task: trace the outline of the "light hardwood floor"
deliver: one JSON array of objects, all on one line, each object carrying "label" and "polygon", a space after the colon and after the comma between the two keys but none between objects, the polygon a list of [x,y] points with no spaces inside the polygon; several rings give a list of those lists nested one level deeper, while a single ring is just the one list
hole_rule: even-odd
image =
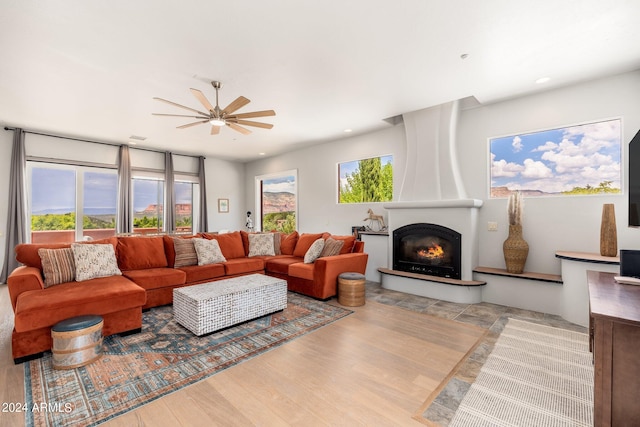
[{"label": "light hardwood floor", "polygon": [[[353,308],[354,314],[181,390],[107,422],[104,426],[158,426],[339,425],[395,426],[427,424],[422,414],[464,358],[486,334],[486,329],[368,300],[365,306]],[[1,402],[22,402],[24,398],[24,373],[22,365],[14,366],[11,358],[10,341],[13,319],[6,285],[0,285],[0,343],[1,353],[0,390]],[[0,425],[24,426],[24,414],[0,413]]]}]

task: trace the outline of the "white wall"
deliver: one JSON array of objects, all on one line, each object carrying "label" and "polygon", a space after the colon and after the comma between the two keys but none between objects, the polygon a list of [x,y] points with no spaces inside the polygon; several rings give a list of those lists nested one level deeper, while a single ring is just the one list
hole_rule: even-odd
[{"label": "white wall", "polygon": [[[615,203],[619,248],[635,249],[640,247],[640,230],[627,227],[628,192],[627,185],[627,164],[628,144],[640,127],[640,103],[637,96],[640,92],[640,72],[634,72],[569,87],[506,101],[462,112],[458,129],[460,165],[469,197],[482,199],[486,202],[480,210],[479,242],[481,250],[479,264],[484,266],[503,267],[502,243],[508,235],[506,199],[488,199],[489,165],[488,138],[492,137],[610,118],[623,117],[623,194],[611,196],[590,196],[525,198],[523,234],[531,249],[524,270],[560,274],[560,261],[553,256],[557,250],[589,252],[598,253],[602,204]],[[498,221],[498,232],[487,231],[487,221]]]},{"label": "white wall", "polygon": [[[599,252],[599,238],[602,203],[615,203],[619,248],[640,248],[640,230],[627,228],[627,144],[640,128],[640,71],[576,85],[461,111],[458,124],[457,147],[461,174],[468,197],[484,200],[484,206],[480,209],[479,222],[480,265],[501,268],[505,268],[501,245],[507,236],[508,229],[505,199],[488,200],[489,164],[488,138],[498,136],[616,117],[623,117],[623,136],[624,194],[615,196],[586,196],[525,199],[524,236],[531,247],[525,270],[554,274],[560,274],[560,262],[554,257],[557,250]],[[248,210],[254,210],[255,176],[292,169],[299,170],[299,230],[304,232],[327,231],[338,234],[350,232],[351,225],[364,225],[363,219],[369,206],[377,213],[386,214],[380,204],[337,205],[337,177],[336,164],[339,162],[389,154],[394,156],[394,191],[398,191],[404,171],[406,148],[403,126],[397,126],[385,130],[305,148],[278,156],[246,164],[245,203]],[[490,232],[486,230],[488,221],[498,221],[498,232]]]},{"label": "white wall", "polygon": [[[245,203],[245,169],[244,164],[226,161],[213,158],[205,158],[205,164],[208,210],[208,231],[232,230],[239,230],[244,228],[246,214]],[[218,213],[218,198],[229,199],[229,213]]]},{"label": "white wall", "polygon": [[343,205],[337,203],[338,192],[337,165],[342,162],[393,154],[394,177],[394,192],[398,189],[401,183],[396,178],[401,177],[405,161],[404,154],[406,150],[397,148],[404,146],[404,128],[400,125],[387,128],[381,131],[360,135],[302,149],[281,155],[246,164],[245,209],[256,213],[255,198],[255,177],[294,169],[298,169],[298,203],[299,207],[298,230],[302,232],[314,232],[327,231],[334,234],[351,234],[351,226],[366,226],[367,209],[372,208],[375,213],[386,215],[381,203],[374,203]]}]

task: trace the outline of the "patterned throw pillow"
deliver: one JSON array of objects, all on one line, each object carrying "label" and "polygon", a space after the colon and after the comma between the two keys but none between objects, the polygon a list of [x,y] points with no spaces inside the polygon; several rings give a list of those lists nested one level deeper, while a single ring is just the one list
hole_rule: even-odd
[{"label": "patterned throw pillow", "polygon": [[344,245],[344,241],[336,240],[332,238],[328,238],[325,242],[322,252],[319,257],[325,257],[338,255]]},{"label": "patterned throw pillow", "polygon": [[225,262],[226,260],[221,251],[218,241],[214,239],[212,240],[197,238],[192,239],[195,250],[197,254],[198,265],[204,265]]},{"label": "patterned throw pillow", "polygon": [[75,273],[76,281],[83,281],[95,278],[113,276],[122,274],[118,267],[114,247],[110,244],[86,244],[72,243],[71,246],[73,253],[76,269]]},{"label": "patterned throw pillow", "polygon": [[274,240],[274,233],[266,233],[262,234],[248,234],[249,244],[249,252],[248,256],[251,257],[256,256],[275,255]]},{"label": "patterned throw pillow", "polygon": [[44,277],[44,284],[45,288],[59,284],[74,281],[75,279],[75,265],[72,248],[50,249],[41,248],[37,250],[42,262]]},{"label": "patterned throw pillow", "polygon": [[321,254],[325,244],[324,239],[320,238],[313,242],[307,251],[304,256],[304,263],[308,264],[314,262]]},{"label": "patterned throw pillow", "polygon": [[282,235],[280,232],[275,232],[273,233],[274,245],[274,251],[275,255],[282,255],[281,249],[281,245]]},{"label": "patterned throw pillow", "polygon": [[174,268],[196,265],[198,264],[198,259],[196,251],[192,239],[173,238],[175,254]]}]

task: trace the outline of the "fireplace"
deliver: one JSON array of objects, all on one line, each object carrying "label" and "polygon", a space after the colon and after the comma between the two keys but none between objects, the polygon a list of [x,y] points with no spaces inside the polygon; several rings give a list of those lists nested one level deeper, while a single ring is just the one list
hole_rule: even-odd
[{"label": "fireplace", "polygon": [[397,228],[393,233],[393,270],[457,279],[461,279],[461,234],[449,228],[435,224],[423,223],[416,223]]}]

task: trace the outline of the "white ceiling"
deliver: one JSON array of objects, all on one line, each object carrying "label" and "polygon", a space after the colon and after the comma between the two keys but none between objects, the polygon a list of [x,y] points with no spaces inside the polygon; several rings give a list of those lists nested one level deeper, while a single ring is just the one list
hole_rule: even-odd
[{"label": "white ceiling", "polygon": [[[640,69],[640,1],[634,0],[332,0],[277,0],[243,1],[192,0],[173,1],[143,0],[76,0],[54,1],[30,0],[0,0],[0,124],[31,130],[117,143],[127,142],[132,134],[148,138],[137,146],[244,161],[273,155],[307,145],[345,137],[344,129],[353,129],[352,135],[390,126],[384,119],[472,95],[482,104],[617,73]],[[181,130],[175,128],[192,120],[154,116],[150,113],[189,113],[151,99],[158,96],[197,109],[203,108],[188,89],[198,88],[215,104],[215,93],[209,81],[221,80],[220,103],[222,108],[241,94],[252,101],[237,112],[274,109],[278,115],[256,120],[275,124],[272,130],[254,128],[248,137],[225,127],[218,136],[210,136],[208,124]],[[551,77],[547,84],[535,84],[539,77]]]}]

